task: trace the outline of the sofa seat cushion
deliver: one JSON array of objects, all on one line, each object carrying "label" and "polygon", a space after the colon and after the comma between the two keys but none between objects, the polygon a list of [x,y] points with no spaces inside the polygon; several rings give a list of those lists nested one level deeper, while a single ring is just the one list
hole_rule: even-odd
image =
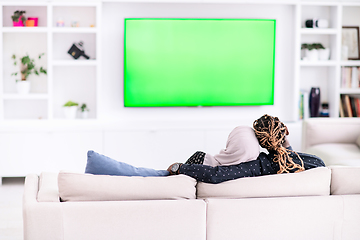
[{"label": "sofa seat cushion", "polygon": [[327,166],[334,165],[358,166],[360,166],[360,150],[358,146],[354,143],[353,144],[349,143],[327,143],[325,144],[321,144],[315,145],[309,148],[305,151],[306,153],[313,154],[321,158]]},{"label": "sofa seat cushion", "polygon": [[297,173],[279,174],[270,175],[255,177],[242,178],[217,184],[212,184],[199,182],[197,185],[197,198],[250,198],[273,197],[304,196],[330,195],[330,184],[331,172],[329,168],[325,167],[320,167]]},{"label": "sofa seat cushion", "polygon": [[330,168],[332,172],[331,183],[331,194],[334,195],[343,195],[356,194],[360,194],[360,167],[348,166],[331,166]]},{"label": "sofa seat cushion", "polygon": [[165,177],[136,177],[118,176],[98,175],[75,173],[61,171],[58,176],[58,180],[59,194],[62,201],[108,201],[131,200],[151,200],[174,199],[196,199],[196,180],[190,177],[183,175],[177,175]]}]

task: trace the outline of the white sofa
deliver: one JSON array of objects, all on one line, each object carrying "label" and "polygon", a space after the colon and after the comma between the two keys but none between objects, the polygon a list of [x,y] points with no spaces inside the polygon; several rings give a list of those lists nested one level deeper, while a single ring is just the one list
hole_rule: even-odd
[{"label": "white sofa", "polygon": [[148,240],[175,239],[192,240],[265,239],[360,239],[360,167],[337,167],[329,168],[325,167],[308,170],[300,173],[273,175],[239,179],[217,184],[198,183],[190,177],[183,175],[164,177],[130,177],[104,176],[66,172],[54,173],[43,173],[39,176],[31,174],[26,177],[23,204],[24,240],[95,240],[144,239]]},{"label": "white sofa", "polygon": [[356,166],[360,166],[360,118],[311,118],[303,121],[302,136],[302,152],[317,155],[325,162],[326,166],[337,165]]}]

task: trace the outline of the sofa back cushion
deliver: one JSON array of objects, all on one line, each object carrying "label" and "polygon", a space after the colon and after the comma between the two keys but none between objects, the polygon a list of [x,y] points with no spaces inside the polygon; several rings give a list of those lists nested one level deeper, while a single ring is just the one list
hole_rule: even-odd
[{"label": "sofa back cushion", "polygon": [[62,171],[59,173],[58,180],[59,194],[62,201],[108,201],[131,200],[147,200],[170,199],[196,199],[196,180],[190,177],[183,175],[179,175],[164,177],[136,177],[118,176],[98,175],[75,173]]},{"label": "sofa back cushion", "polygon": [[325,167],[320,167],[297,173],[279,174],[269,175],[256,177],[242,178],[217,184],[199,183],[197,185],[197,198],[245,198],[268,197],[306,196],[330,195],[330,184],[331,172],[329,168]]},{"label": "sofa back cushion", "polygon": [[350,166],[331,166],[330,168],[332,172],[331,183],[331,194],[334,195],[360,194],[360,167]]},{"label": "sofa back cushion", "polygon": [[39,189],[37,197],[37,201],[40,202],[59,202],[59,198],[58,183],[57,184],[58,178],[58,173],[47,172],[43,172],[40,174],[39,181]]}]

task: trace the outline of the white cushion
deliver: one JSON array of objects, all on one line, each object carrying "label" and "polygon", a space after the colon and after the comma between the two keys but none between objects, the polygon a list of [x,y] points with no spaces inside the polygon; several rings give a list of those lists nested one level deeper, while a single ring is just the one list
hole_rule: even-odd
[{"label": "white cushion", "polygon": [[360,167],[342,166],[331,166],[332,175],[331,180],[331,194],[336,195],[356,194],[360,194]]},{"label": "white cushion", "polygon": [[321,158],[327,166],[334,165],[358,166],[360,166],[360,150],[358,146],[354,143],[328,143],[322,144],[315,145],[305,150],[306,153],[313,154]]},{"label": "white cushion", "polygon": [[198,198],[242,198],[265,197],[276,197],[295,196],[330,195],[330,184],[331,170],[325,167],[320,167],[297,173],[279,174],[270,175],[255,177],[242,178],[225,182],[218,184],[198,183],[197,188],[197,194]]},{"label": "white cushion", "polygon": [[43,171],[40,175],[39,182],[39,189],[37,197],[38,202],[59,202],[59,198],[58,183],[57,184],[58,178],[58,173],[44,172]]},{"label": "white cushion", "polygon": [[98,175],[75,173],[61,171],[58,177],[59,193],[62,201],[107,201],[130,200],[144,200],[167,199],[195,199],[196,193],[196,180],[190,177],[183,175],[177,175],[165,177],[136,177],[118,176]]}]

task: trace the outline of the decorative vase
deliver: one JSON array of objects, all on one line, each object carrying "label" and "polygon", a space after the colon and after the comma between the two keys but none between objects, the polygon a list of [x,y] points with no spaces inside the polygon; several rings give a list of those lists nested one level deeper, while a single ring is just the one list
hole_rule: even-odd
[{"label": "decorative vase", "polygon": [[75,119],[76,117],[77,112],[78,108],[77,106],[65,106],[67,107],[63,107],[64,114],[66,119]]},{"label": "decorative vase", "polygon": [[317,117],[319,116],[320,104],[320,88],[316,87],[312,87],[314,88],[311,88],[309,100],[310,116],[311,117]]},{"label": "decorative vase", "polygon": [[308,61],[317,61],[319,58],[318,50],[316,49],[308,50],[307,48],[305,51],[305,57],[306,57]]},{"label": "decorative vase", "polygon": [[34,25],[33,26],[37,27],[38,25],[38,17],[29,17],[28,20],[33,20],[34,21]]},{"label": "decorative vase", "polygon": [[319,60],[329,60],[330,56],[330,49],[328,48],[324,48],[326,49],[318,49]]},{"label": "decorative vase", "polygon": [[33,20],[26,20],[26,27],[34,27],[35,25],[35,21]]},{"label": "decorative vase", "polygon": [[16,84],[17,92],[20,94],[29,94],[30,90],[30,81],[17,81]]}]

